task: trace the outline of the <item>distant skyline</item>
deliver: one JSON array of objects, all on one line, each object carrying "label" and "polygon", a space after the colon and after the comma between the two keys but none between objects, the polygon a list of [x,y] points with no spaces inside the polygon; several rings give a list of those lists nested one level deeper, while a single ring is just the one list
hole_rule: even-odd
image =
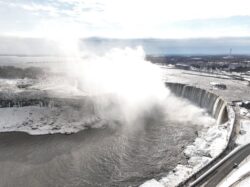
[{"label": "distant skyline", "polygon": [[[78,50],[86,54],[103,54],[113,48],[123,48],[128,47],[135,48],[139,46],[143,47],[146,54],[157,55],[217,55],[221,54],[225,55],[229,55],[230,47],[233,55],[242,54],[250,55],[250,37],[224,38],[210,38],[188,39],[158,39],[154,38],[138,39],[118,39],[102,38],[95,37],[82,39],[78,43]],[[50,40],[35,38],[4,37],[0,37],[0,54],[15,55],[65,55],[64,51],[60,51],[60,48],[57,43]]]},{"label": "distant skyline", "polygon": [[206,37],[210,38],[219,37],[241,37],[250,36],[250,0],[143,0],[53,0],[0,0],[0,36],[51,38],[58,37],[71,37],[82,38],[94,36],[113,38],[195,38]]}]

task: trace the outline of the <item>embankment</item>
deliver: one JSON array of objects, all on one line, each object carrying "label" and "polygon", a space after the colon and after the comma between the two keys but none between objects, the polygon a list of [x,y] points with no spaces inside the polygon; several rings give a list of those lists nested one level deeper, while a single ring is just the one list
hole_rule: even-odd
[{"label": "embankment", "polygon": [[194,173],[179,184],[178,186],[188,186],[200,176],[224,157],[232,148],[232,139],[234,134],[235,114],[233,109],[230,103],[229,103],[219,96],[207,90],[192,86],[178,83],[173,83],[167,82],[166,85],[176,96],[181,97],[187,99],[196,105],[204,109],[216,119],[218,125],[222,124],[226,124],[227,132],[227,141],[226,145],[220,154],[213,158],[209,163],[204,166],[198,171]]}]

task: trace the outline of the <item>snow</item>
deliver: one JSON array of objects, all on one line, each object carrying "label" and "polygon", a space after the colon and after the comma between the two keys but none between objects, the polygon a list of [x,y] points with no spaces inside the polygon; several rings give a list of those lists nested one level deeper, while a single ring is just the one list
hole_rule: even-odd
[{"label": "snow", "polygon": [[150,180],[146,182],[142,185],[139,187],[165,187],[163,185],[154,179]]},{"label": "snow", "polygon": [[[21,79],[1,79],[0,77],[0,91],[1,93],[6,95],[6,96],[10,95],[14,95],[16,93],[20,93],[24,91],[28,91],[32,93],[36,93],[37,91],[40,93],[44,92],[48,93],[51,97],[64,97],[85,96],[90,94],[88,93],[83,90],[81,90],[76,80],[71,79],[67,77],[61,76],[52,76],[47,78],[39,79],[31,79],[27,78]],[[38,97],[40,96],[39,94]]]},{"label": "snow", "polygon": [[237,137],[236,142],[237,144],[242,145],[248,143],[250,143],[250,120],[241,120],[240,123],[240,135]]},{"label": "snow", "polygon": [[[74,133],[93,125],[94,123],[96,127],[102,126],[105,122],[95,115],[82,116],[83,113],[68,106],[64,106],[61,108],[52,107],[54,108],[46,107],[31,106],[19,108],[15,107],[11,108],[0,108],[0,131],[6,132],[7,131],[24,131],[30,134],[40,134],[63,133]],[[198,136],[192,145],[190,145],[183,151],[188,158],[188,165],[177,165],[175,169],[167,174],[167,176],[158,181],[154,179],[145,182],[141,187],[170,187],[175,186],[205,165],[221,152],[225,147],[227,143],[228,127],[228,123],[221,125],[217,125],[214,122],[214,125],[208,124],[202,131],[198,132]],[[54,78],[52,79],[48,79],[38,83],[36,82],[27,89],[42,90],[52,92],[56,95],[78,95],[87,94],[79,91],[77,83]],[[4,91],[7,89],[14,92],[20,90],[16,85],[29,84],[29,80],[22,82],[18,81],[14,82],[5,82],[0,80],[1,85],[0,90]],[[246,125],[243,125],[245,129]]]},{"label": "snow", "polygon": [[12,80],[0,79],[0,91],[6,91],[4,92],[9,91],[15,91],[19,88],[17,88],[18,79]]},{"label": "snow", "polygon": [[37,90],[41,90],[46,91],[52,95],[59,97],[64,96],[62,97],[70,96],[68,97],[77,96],[85,96],[89,94],[79,88],[79,86],[76,80],[68,78],[69,77],[55,76],[53,77],[49,77],[42,80],[32,85],[29,89]]},{"label": "snow", "polygon": [[[250,156],[249,156],[244,160],[242,161],[238,168],[234,169],[222,182],[217,185],[217,187],[227,187],[233,184],[237,181],[241,179],[243,179],[244,175],[248,174],[250,171]],[[243,181],[234,186],[236,187],[249,187],[250,181],[250,176],[249,175],[246,179],[242,180]]]},{"label": "snow", "polygon": [[250,113],[247,109],[243,108],[240,108],[240,113],[241,117],[240,122],[240,127],[239,132],[240,132],[238,136],[237,135],[236,143],[239,145],[243,145],[249,143],[250,143]]},{"label": "snow", "polygon": [[73,108],[69,106],[64,106],[59,108],[55,107],[51,108],[47,107],[32,106],[24,107],[18,108],[19,107],[5,108],[0,108],[0,132],[18,131],[22,131],[26,132],[30,134],[43,134],[64,133],[62,134],[69,133],[74,133],[93,125],[94,126],[102,126],[103,122],[99,117],[94,114],[89,114],[83,115],[82,111]]},{"label": "snow", "polygon": [[249,187],[250,181],[250,177],[247,178],[241,181],[237,184],[238,185],[234,187]]},{"label": "snow", "polygon": [[245,108],[240,108],[240,115],[244,116],[248,115],[248,110]]},{"label": "snow", "polygon": [[192,174],[192,170],[194,170],[190,167],[185,166],[181,165],[177,165],[177,166],[174,170],[174,171],[169,172],[168,176],[163,178],[159,181],[164,187],[172,187],[177,185],[178,184],[190,175]]},{"label": "snow", "polygon": [[[216,123],[206,125],[199,133],[198,131],[198,136],[194,142],[194,143],[186,147],[184,151],[185,156],[188,158],[188,165],[177,165],[175,169],[167,174],[167,176],[162,178],[159,182],[165,187],[172,187],[177,185],[188,177],[192,174],[200,169],[205,165],[209,163],[213,158],[220,154],[227,144],[228,134],[230,124],[226,123],[220,125],[216,125]],[[144,187],[145,182],[141,187]]]},{"label": "snow", "polygon": [[197,156],[201,156],[214,157],[218,155],[226,145],[227,141],[226,142],[227,134],[226,124],[223,125],[214,125],[210,127],[208,127],[199,132],[199,136],[192,145],[187,146],[186,150],[184,152],[188,157]]},{"label": "snow", "polygon": [[[249,156],[244,160],[243,160],[239,166],[232,171],[231,172],[218,186],[219,187],[227,187],[232,185],[236,187],[236,186],[243,187],[248,187],[250,183],[250,156]],[[239,111],[238,111],[240,115],[239,120],[239,133],[237,136],[236,143],[239,145],[244,145],[248,143],[250,143],[250,111],[243,107],[239,107],[241,103],[242,102],[238,103]],[[249,102],[245,102],[246,105]]]},{"label": "snow", "polygon": [[222,125],[217,125],[215,124],[211,126],[208,126],[201,131],[200,131],[198,136],[193,144],[186,147],[185,151],[184,149],[184,154],[189,158],[188,163],[188,165],[182,166],[178,165],[174,170],[176,172],[170,172],[167,176],[160,180],[161,183],[166,187],[171,187],[175,186],[192,174],[202,168],[202,167],[210,162],[212,158],[216,157],[226,146],[227,142],[227,136],[228,132],[226,128],[227,123]]},{"label": "snow", "polygon": [[211,124],[207,123],[198,133],[198,136],[194,142],[190,145],[185,148],[184,153],[188,159],[187,165],[177,165],[176,168],[171,171],[164,177],[158,181],[165,187],[172,187],[176,186],[186,179],[194,173],[199,170],[204,166],[208,164],[211,160],[220,154],[226,147],[230,136],[233,129],[233,125],[235,120],[235,115],[234,111],[231,107],[227,107],[229,120],[226,123],[218,125],[219,124],[215,122]]}]

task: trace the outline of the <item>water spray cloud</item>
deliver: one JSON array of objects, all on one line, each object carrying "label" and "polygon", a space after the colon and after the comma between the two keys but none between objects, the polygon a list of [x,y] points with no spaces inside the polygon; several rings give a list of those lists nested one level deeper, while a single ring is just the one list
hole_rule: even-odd
[{"label": "water spray cloud", "polygon": [[181,122],[186,121],[196,121],[197,124],[204,123],[199,120],[207,120],[208,118],[204,118],[204,111],[192,105],[188,102],[177,98],[171,94],[169,90],[165,86],[162,78],[164,76],[162,71],[157,65],[145,60],[145,54],[142,47],[130,48],[127,47],[122,49],[114,48],[102,55],[99,54],[89,53],[79,50],[77,39],[68,39],[60,40],[59,43],[64,55],[66,54],[66,63],[63,63],[66,77],[74,82],[67,81],[71,84],[69,89],[79,90],[79,93],[84,93],[92,96],[97,109],[102,118],[126,122],[126,124],[130,124],[141,123],[139,121],[146,115],[155,112],[161,112],[169,119]]}]

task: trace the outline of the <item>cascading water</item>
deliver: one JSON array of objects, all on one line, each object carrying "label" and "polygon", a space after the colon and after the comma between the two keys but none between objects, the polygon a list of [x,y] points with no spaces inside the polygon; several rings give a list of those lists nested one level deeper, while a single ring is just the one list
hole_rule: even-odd
[{"label": "cascading water", "polygon": [[220,124],[226,121],[227,121],[226,103],[223,99],[216,95],[212,93],[202,89],[192,86],[176,83],[166,83],[166,86],[178,96],[188,99],[188,100],[202,108],[206,109],[217,121],[217,124]]},{"label": "cascading water", "polygon": [[[182,150],[196,138],[196,132],[205,124],[215,123],[213,119],[204,114],[204,110],[192,105],[188,102],[177,98],[171,94],[162,81],[162,75],[158,67],[144,60],[145,56],[142,49],[133,50],[129,49],[122,50],[116,49],[103,56],[92,56],[67,62],[62,80],[66,77],[73,81],[56,81],[57,87],[62,83],[65,92],[71,90],[75,95],[64,97],[63,92],[49,92],[46,88],[46,96],[41,105],[35,106],[39,100],[35,100],[20,108],[8,108],[14,116],[22,115],[25,110],[24,120],[28,119],[28,123],[38,123],[41,130],[54,126],[49,133],[57,132],[58,125],[63,122],[65,127],[75,125],[82,127],[82,131],[67,136],[62,134],[31,136],[24,133],[0,133],[0,172],[0,186],[42,186],[86,186],[90,187],[107,186],[137,186],[149,179],[162,177],[179,163],[185,164],[186,160]],[[211,110],[216,99],[212,96],[200,90],[198,92],[190,87],[183,88],[180,84],[175,88],[181,96],[194,101],[198,98],[198,106],[207,107]],[[48,84],[53,83],[54,76],[38,82],[34,87],[37,91],[41,86],[44,90]],[[86,123],[88,116],[93,114],[96,120]],[[28,129],[26,122],[23,130],[32,134],[32,129]],[[215,110],[217,117],[219,111]],[[2,112],[7,108],[1,108]],[[40,131],[36,128],[36,134]],[[54,93],[50,97],[49,93]]]}]

